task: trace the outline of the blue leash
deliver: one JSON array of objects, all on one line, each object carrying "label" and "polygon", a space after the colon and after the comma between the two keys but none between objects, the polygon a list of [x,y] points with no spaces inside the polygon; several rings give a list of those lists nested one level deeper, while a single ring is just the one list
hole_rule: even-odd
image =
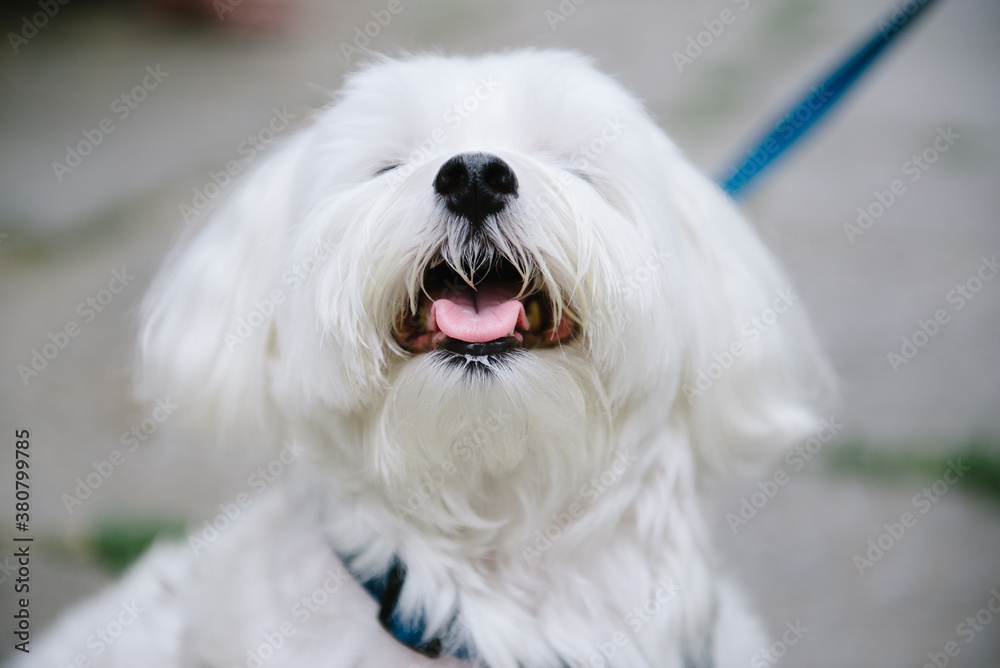
[{"label": "blue leash", "polygon": [[937,0],[909,0],[901,8],[897,7],[891,16],[878,22],[879,30],[859,49],[820,83],[811,87],[809,93],[787,114],[776,123],[773,130],[764,136],[743,154],[742,162],[718,182],[732,197],[740,197],[751,182],[784,152],[804,136],[844,95],[878,57]]}]

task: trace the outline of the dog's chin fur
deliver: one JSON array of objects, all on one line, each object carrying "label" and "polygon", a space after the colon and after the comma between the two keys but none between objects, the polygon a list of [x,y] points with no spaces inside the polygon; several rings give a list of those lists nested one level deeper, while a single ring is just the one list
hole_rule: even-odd
[{"label": "dog's chin fur", "polygon": [[[349,79],[341,97],[260,166],[200,230],[168,258],[143,307],[139,388],[148,398],[170,396],[187,417],[233,442],[269,445],[293,438],[307,449],[311,464],[277,482],[270,500],[203,552],[161,547],[118,590],[65,620],[39,655],[65,664],[84,630],[114,598],[139,592],[159,600],[131,633],[146,642],[120,643],[101,657],[101,666],[245,666],[251,649],[348,555],[357,577],[375,577],[399,557],[408,571],[397,609],[401,617],[424,618],[430,635],[452,631],[445,643],[470,643],[481,665],[494,667],[586,665],[614,650],[606,666],[736,666],[764,644],[735,596],[715,578],[696,493],[703,476],[733,470],[779,451],[817,428],[816,407],[831,385],[800,304],[792,304],[762,329],[747,327],[780,300],[789,283],[735,206],[679,153],[633,97],[575,53],[522,51],[472,58],[419,57],[371,63]],[[482,358],[412,345],[400,323],[419,322],[434,268],[449,267],[456,282],[471,283],[497,262],[543,296],[559,336]],[[285,641],[268,665],[407,666],[423,661],[378,627],[375,602],[351,579]],[[466,151],[491,153],[508,163],[518,179],[517,197],[475,231],[443,206],[432,185],[443,162]],[[630,612],[652,601],[657,611],[637,624]],[[470,98],[477,109],[458,115],[452,110]],[[436,665],[470,665],[449,657]]]},{"label": "dog's chin fur", "polygon": [[[516,518],[523,521],[563,501],[581,484],[581,477],[605,459],[610,441],[606,408],[600,400],[599,382],[583,364],[576,374],[571,360],[580,354],[566,350],[536,355],[518,349],[502,357],[471,359],[440,352],[427,354],[402,367],[393,379],[380,408],[378,420],[367,442],[371,470],[379,474],[390,497],[397,498],[446,467],[451,480],[430,503],[439,522],[474,527],[484,521],[506,523]],[[429,406],[447,406],[447,410],[429,410]]]}]

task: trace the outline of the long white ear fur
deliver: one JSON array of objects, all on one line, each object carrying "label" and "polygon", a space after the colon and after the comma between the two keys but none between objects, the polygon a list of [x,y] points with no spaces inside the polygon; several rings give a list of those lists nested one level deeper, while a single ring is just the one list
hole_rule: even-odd
[{"label": "long white ear fur", "polygon": [[143,301],[136,378],[137,394],[144,399],[168,397],[180,406],[181,415],[226,439],[261,442],[277,436],[267,431],[277,426],[268,387],[268,360],[276,355],[273,317],[283,301],[278,275],[283,264],[292,208],[291,195],[297,149],[294,143],[282,147],[243,180],[212,215],[205,226],[169,254]]},{"label": "long white ear fur", "polygon": [[836,400],[834,378],[812,331],[802,303],[782,269],[732,199],[693,166],[662,134],[654,142],[668,165],[668,192],[686,243],[679,255],[682,273],[676,293],[690,295],[685,299],[690,329],[679,397],[686,411],[696,454],[705,470],[723,471],[776,454],[820,429],[820,412]]}]

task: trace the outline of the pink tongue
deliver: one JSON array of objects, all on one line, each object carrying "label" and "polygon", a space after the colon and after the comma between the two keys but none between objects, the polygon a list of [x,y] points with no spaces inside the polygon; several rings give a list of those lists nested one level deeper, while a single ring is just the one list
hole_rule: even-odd
[{"label": "pink tongue", "polygon": [[451,338],[470,343],[478,343],[491,341],[508,336],[519,326],[526,329],[528,322],[523,305],[513,298],[519,293],[516,287],[499,283],[482,284],[474,291],[450,292],[448,298],[437,299],[432,305],[430,318],[432,331],[439,330]]}]

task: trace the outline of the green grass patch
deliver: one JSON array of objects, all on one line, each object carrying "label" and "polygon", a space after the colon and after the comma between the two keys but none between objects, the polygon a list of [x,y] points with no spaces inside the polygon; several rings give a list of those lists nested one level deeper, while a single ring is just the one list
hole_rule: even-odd
[{"label": "green grass patch", "polygon": [[919,477],[929,480],[940,478],[949,467],[951,462],[959,462],[969,468],[957,484],[959,488],[986,495],[1000,502],[1000,445],[996,438],[976,437],[958,447],[945,450],[939,448],[923,447],[906,450],[888,447],[875,447],[857,442],[831,447],[824,459],[828,468],[836,473],[846,475],[862,475],[884,479],[895,479]]},{"label": "green grass patch", "polygon": [[185,535],[185,524],[179,521],[169,520],[147,520],[127,519],[125,520],[105,520],[99,523],[84,541],[84,551],[102,567],[115,574],[121,573],[137,560],[150,546],[158,538],[178,538]]}]

